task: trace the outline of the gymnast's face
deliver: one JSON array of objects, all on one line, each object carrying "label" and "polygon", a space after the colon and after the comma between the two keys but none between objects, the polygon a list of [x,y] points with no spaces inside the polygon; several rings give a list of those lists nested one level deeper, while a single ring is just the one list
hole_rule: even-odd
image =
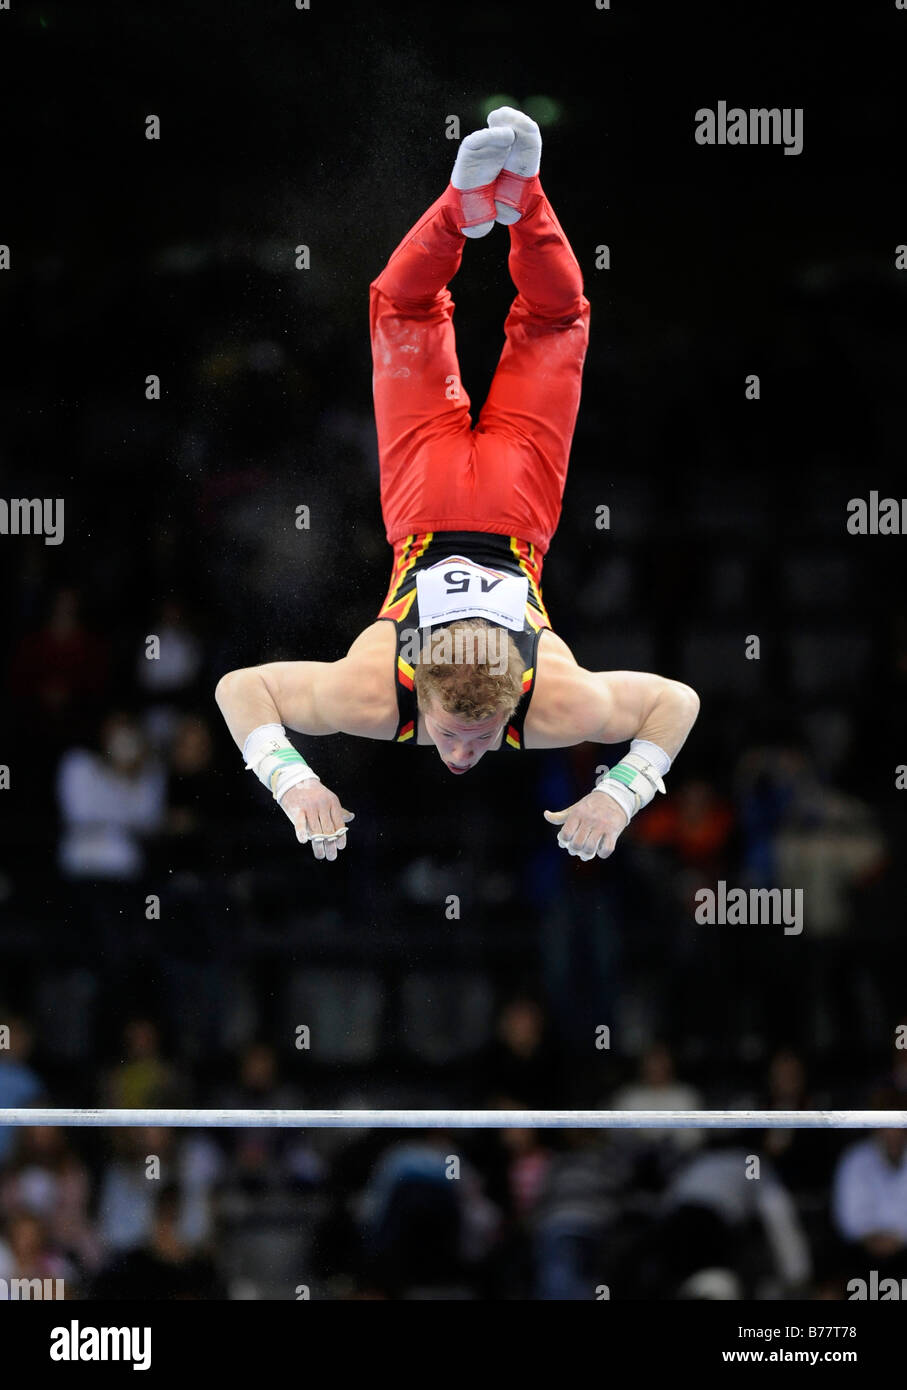
[{"label": "gymnast's face", "polygon": [[426,730],[438,749],[439,755],[447,768],[456,775],[462,775],[477,763],[486,751],[497,746],[505,723],[504,717],[498,714],[481,721],[467,721],[444,711],[434,699],[428,709],[423,712]]}]

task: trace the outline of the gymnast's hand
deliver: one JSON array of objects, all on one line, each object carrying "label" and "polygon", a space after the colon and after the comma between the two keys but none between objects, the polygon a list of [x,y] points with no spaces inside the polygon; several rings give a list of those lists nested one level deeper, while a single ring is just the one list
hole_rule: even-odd
[{"label": "gymnast's hand", "polygon": [[347,843],[346,823],[354,818],[354,814],[342,808],[339,798],[317,779],[310,779],[290,789],[279,803],[293,823],[298,840],[302,845],[311,842],[315,859],[336,860],[338,850],[345,848]]},{"label": "gymnast's hand", "polygon": [[552,824],[559,824],[561,828],[556,841],[572,855],[587,861],[597,856],[604,859],[612,854],[618,837],[628,822],[626,814],[612,797],[594,790],[569,808],[558,812],[544,811],[544,817]]}]

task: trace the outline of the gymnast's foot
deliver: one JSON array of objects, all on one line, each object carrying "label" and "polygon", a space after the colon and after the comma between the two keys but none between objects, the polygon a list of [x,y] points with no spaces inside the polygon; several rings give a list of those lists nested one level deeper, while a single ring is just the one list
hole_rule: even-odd
[{"label": "gymnast's foot", "polygon": [[[539,174],[542,143],[538,125],[526,115],[509,106],[496,109],[488,115],[488,126],[493,129],[511,129],[514,134],[513,142],[502,167],[502,175],[495,193],[496,220],[505,225],[511,225],[519,220],[523,213],[520,204],[521,187],[518,180],[531,178]],[[507,173],[517,177],[507,179]]]},{"label": "gymnast's foot", "polygon": [[463,220],[460,230],[467,237],[476,238],[486,235],[494,225],[496,208],[493,196],[493,187],[514,142],[514,130],[500,121],[492,128],[483,128],[468,135],[461,143],[451,177],[451,185],[463,195],[460,200]]}]

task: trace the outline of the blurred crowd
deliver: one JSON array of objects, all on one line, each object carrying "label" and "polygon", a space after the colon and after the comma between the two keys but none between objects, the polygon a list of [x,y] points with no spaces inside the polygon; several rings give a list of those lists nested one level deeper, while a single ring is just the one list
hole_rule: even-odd
[{"label": "blurred crowd", "polygon": [[[303,1131],[267,1128],[74,1130],[39,1126],[0,1131],[0,1280],[63,1278],[67,1298],[326,1299],[847,1299],[856,1280],[907,1279],[907,1134],[900,1127],[854,1134],[816,1129],[547,1131],[514,1127],[491,1131]],[[847,1105],[886,1109],[907,1106],[907,1049],[894,1049],[888,1067],[856,1088],[838,1092],[816,1089],[800,1054],[780,1048],[750,1089],[730,1095],[682,1079],[670,1047],[659,1040],[597,1104],[619,1110],[729,1107],[789,1110]],[[298,1067],[258,1040],[236,1055],[233,1072],[201,1093],[178,1061],[165,1055],[156,1022],[136,1016],[126,1024],[119,1063],[93,1077],[92,1103],[124,1107],[169,1105],[190,1096],[203,1105],[243,1109],[299,1107],[312,1099]],[[499,1010],[493,1039],[474,1057],[461,1103],[506,1110],[551,1105],[563,1091],[566,1061],[539,1001],[520,994]],[[11,1047],[0,1055],[0,1107],[58,1101],[42,1073],[27,1020],[12,1019]],[[407,1098],[420,1106],[438,1102],[428,1088]],[[352,1091],[341,1100],[355,1107],[364,1097]]]}]

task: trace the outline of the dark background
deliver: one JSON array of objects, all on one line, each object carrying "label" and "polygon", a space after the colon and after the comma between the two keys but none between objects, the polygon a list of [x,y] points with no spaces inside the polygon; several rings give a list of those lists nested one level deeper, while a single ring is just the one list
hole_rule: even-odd
[{"label": "dark background", "polygon": [[[902,494],[905,284],[894,250],[907,239],[903,178],[905,14],[888,5],[788,11],[786,6],[431,6],[193,2],[182,7],[22,3],[0,18],[6,84],[1,238],[13,260],[0,279],[5,364],[0,377],[2,495],[65,497],[65,543],[0,536],[6,667],[2,760],[12,769],[0,866],[0,1005],[34,1046],[25,1069],[52,1102],[230,1103],[603,1105],[661,1041],[704,1105],[771,1100],[771,1058],[791,1048],[812,1102],[864,1105],[879,1083],[907,1085],[891,1058],[903,1001],[904,799],[899,791],[907,649],[901,536],[853,537],[845,530],[849,498]],[[455,782],[431,752],[334,738],[306,752],[357,819],[337,863],[316,864],[242,766],[213,702],[214,683],[227,669],[279,658],[335,659],[376,613],[388,583],[370,395],[367,288],[406,229],[445,186],[456,153],[446,118],[474,130],[497,96],[537,114],[543,130],[542,182],[578,255],[592,307],[591,343],[561,527],[545,562],[544,593],[554,626],[587,667],[650,669],[692,683],[703,699],[699,723],[669,776],[669,798],[633,823],[609,863],[582,864],[559,851],[540,811],[574,802],[619,749],[491,758]],[[237,1135],[206,1144],[212,1212],[203,1233],[225,1289],[243,1281],[282,1297],[270,1220],[310,1242],[286,1258],[340,1295],[432,1283],[396,1255],[368,1260],[352,1203],[391,1138],[315,1140],[303,1160],[272,1139],[251,1159]],[[142,727],[148,748],[137,777],[162,778],[157,819],[131,840],[137,866],[106,877],[67,865],[60,771],[116,711]],[[546,1296],[535,1235],[544,1194],[522,1209],[504,1142],[464,1139],[504,1231],[468,1267],[431,1274],[481,1296]],[[505,231],[470,244],[453,290],[463,376],[477,414],[499,353],[509,304]],[[690,895],[718,880],[805,888],[806,930],[695,926]],[[804,107],[804,152],[695,145],[694,112],[728,105]],[[106,1266],[103,1183],[123,1157],[115,1142],[77,1135],[88,1255],[41,1219],[85,1290]],[[836,1152],[807,1134],[801,1207],[815,1224],[816,1289],[838,1273],[827,1201]],[[620,1189],[645,1228],[679,1158],[640,1141]],[[23,1156],[10,1148],[9,1223],[21,1209]],[[163,633],[160,684],[141,655],[149,633]],[[161,375],[162,400],[145,400],[147,374]],[[311,1051],[294,1048],[297,1024],[312,1027]],[[760,375],[762,399],[745,400],[746,374]],[[161,141],[143,138],[148,114],[161,117]],[[761,659],[743,658],[747,635],[761,637]],[[161,898],[161,920],[145,920],[147,894]],[[298,244],[311,247],[311,269],[293,267]],[[176,1138],[170,1173],[187,1190]],[[611,1027],[611,1049],[595,1048],[597,1025]],[[294,529],[299,504],[311,508],[310,530]],[[595,528],[598,505],[611,507],[611,530]],[[460,919],[446,919],[447,895],[460,895]]]}]

